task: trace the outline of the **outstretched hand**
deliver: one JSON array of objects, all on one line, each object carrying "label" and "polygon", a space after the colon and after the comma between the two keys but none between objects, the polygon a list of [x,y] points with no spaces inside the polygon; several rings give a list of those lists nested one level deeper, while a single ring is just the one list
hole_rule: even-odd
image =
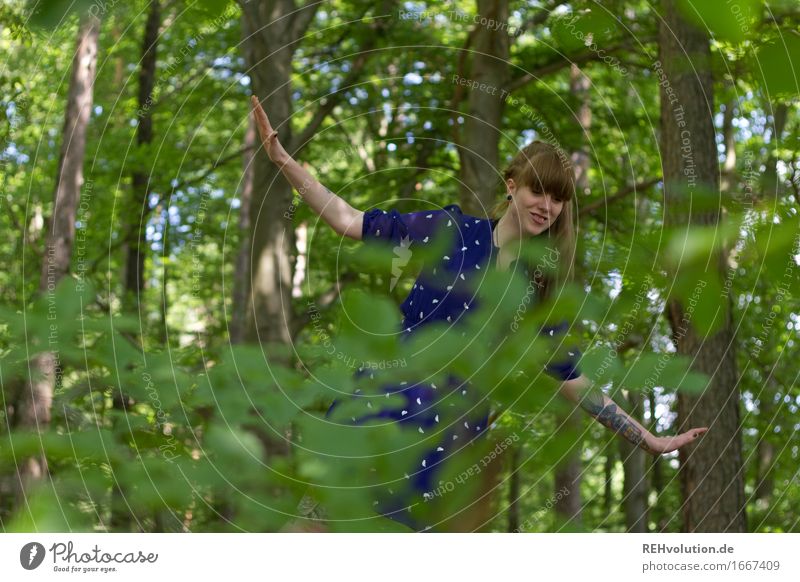
[{"label": "outstretched hand", "polygon": [[278,163],[282,163],[286,161],[288,155],[278,140],[278,132],[272,128],[266,113],[262,107],[257,97],[254,94],[251,98],[251,102],[253,106],[253,113],[260,136],[265,149],[271,161]]},{"label": "outstretched hand", "polygon": [[659,437],[651,447],[656,453],[663,454],[674,451],[686,445],[695,441],[702,435],[708,431],[708,427],[692,429],[682,434],[671,437]]}]

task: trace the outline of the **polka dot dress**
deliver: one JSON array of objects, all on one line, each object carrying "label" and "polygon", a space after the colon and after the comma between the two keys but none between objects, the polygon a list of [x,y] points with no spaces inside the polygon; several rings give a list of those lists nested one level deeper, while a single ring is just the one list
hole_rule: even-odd
[{"label": "polka dot dress", "polygon": [[[459,205],[453,204],[438,210],[404,213],[393,210],[372,209],[364,213],[362,239],[366,244],[378,240],[412,252],[415,247],[431,244],[435,236],[443,234],[447,239],[446,251],[437,263],[425,267],[400,307],[403,315],[402,332],[406,338],[432,321],[445,321],[454,324],[477,308],[477,301],[469,284],[478,282],[496,258],[498,247],[494,246],[492,236],[497,220],[464,215]],[[437,487],[442,462],[486,431],[489,414],[488,405],[480,400],[477,390],[450,373],[442,387],[432,383],[404,383],[383,385],[384,392],[401,395],[403,404],[398,408],[378,409],[380,400],[368,399],[364,416],[350,418],[354,425],[376,419],[391,419],[422,435],[437,434],[436,444],[421,457],[416,465],[404,471],[408,486],[399,491],[390,489],[375,502],[376,511],[417,531],[426,531],[430,526],[415,519],[410,510],[414,504],[426,502]],[[580,376],[576,363],[581,352],[574,347],[569,353],[569,361],[548,364],[547,373],[564,380]],[[566,322],[543,331],[552,335],[567,328]],[[355,377],[369,373],[372,378],[374,373],[359,369]],[[325,416],[330,416],[336,405],[335,400]],[[459,410],[469,411],[459,416]]]}]

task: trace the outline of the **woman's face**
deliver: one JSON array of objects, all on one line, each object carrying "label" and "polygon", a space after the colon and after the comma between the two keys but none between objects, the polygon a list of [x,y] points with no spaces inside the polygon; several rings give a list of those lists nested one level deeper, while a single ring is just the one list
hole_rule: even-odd
[{"label": "woman's face", "polygon": [[513,204],[518,216],[518,219],[524,230],[533,235],[541,234],[553,224],[563,209],[564,201],[556,200],[550,193],[531,190],[528,186],[515,185],[512,179],[508,180],[509,191],[512,195]]}]

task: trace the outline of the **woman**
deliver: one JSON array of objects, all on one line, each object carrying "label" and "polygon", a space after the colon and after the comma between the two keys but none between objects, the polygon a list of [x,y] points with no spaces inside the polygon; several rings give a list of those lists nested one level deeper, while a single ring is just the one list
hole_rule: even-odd
[{"label": "woman", "polygon": [[[453,244],[438,264],[426,266],[402,305],[404,334],[410,334],[431,321],[455,323],[477,307],[469,286],[490,265],[502,270],[510,268],[515,259],[515,244],[529,237],[547,235],[553,244],[558,270],[525,269],[540,298],[549,296],[561,281],[571,275],[575,243],[573,223],[574,174],[568,160],[555,147],[537,141],[522,149],[504,172],[507,198],[492,211],[493,218],[485,219],[465,215],[455,203],[441,210],[406,213],[373,209],[362,213],[320,184],[285,152],[256,96],[251,97],[256,121],[266,153],[314,211],[339,234],[357,240],[383,240],[399,246],[428,245],[441,232],[449,235]],[[407,474],[408,485],[396,491],[390,489],[376,500],[377,511],[420,532],[442,524],[431,524],[412,510],[425,504],[431,497],[443,461],[484,433],[489,423],[488,412],[475,392],[451,374],[446,387],[428,383],[384,387],[385,391],[403,395],[406,404],[388,410],[365,409],[363,416],[350,418],[354,424],[380,418],[391,419],[422,434],[434,430],[439,440]],[[561,380],[560,393],[587,412],[600,423],[653,455],[671,452],[699,438],[708,428],[693,429],[676,437],[655,437],[626,413],[576,369],[579,351],[573,348],[567,361],[546,366],[547,372]],[[472,411],[442,424],[440,402],[453,394],[466,398],[459,409]],[[482,522],[467,518],[446,527],[469,529]]]}]

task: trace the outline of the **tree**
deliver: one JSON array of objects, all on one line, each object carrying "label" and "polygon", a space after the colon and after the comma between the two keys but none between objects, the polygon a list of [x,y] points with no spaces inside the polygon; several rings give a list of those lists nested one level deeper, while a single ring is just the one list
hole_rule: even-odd
[{"label": "tree", "polygon": [[[131,307],[141,300],[145,277],[146,225],[150,215],[148,196],[151,179],[150,173],[139,167],[134,170],[132,177],[131,216],[139,216],[131,224],[127,253],[125,285],[126,300],[131,302]],[[138,96],[136,143],[141,150],[147,148],[153,140],[153,91],[156,79],[157,50],[161,17],[161,10],[159,0],[151,0],[142,40],[141,56],[139,63]]]},{"label": "tree", "polygon": [[[47,236],[38,293],[52,297],[58,283],[69,271],[75,233],[75,221],[83,182],[83,167],[90,113],[92,109],[100,21],[94,14],[86,14],[80,20],[70,79],[52,213]],[[57,353],[44,349],[31,360],[30,377],[23,390],[19,408],[18,424],[20,428],[42,430],[49,424],[54,391],[61,372]],[[19,467],[18,493],[23,496],[30,484],[45,477],[47,473],[47,460],[43,455],[24,459]]]},{"label": "tree", "polygon": [[[734,341],[730,297],[721,301],[717,316],[722,319],[717,332],[709,338],[700,337],[685,303],[674,297],[668,302],[666,315],[670,323],[677,352],[692,357],[694,368],[709,375],[712,381],[698,398],[681,392],[678,396],[679,432],[693,426],[709,426],[710,430],[700,442],[680,451],[684,530],[692,532],[741,532],[746,530],[742,468],[738,378],[733,350]],[[710,193],[719,193],[719,186],[715,134],[712,119],[714,112],[710,46],[707,34],[686,20],[678,11],[674,0],[665,0],[659,28],[659,63],[663,70],[661,86],[661,147],[665,192],[665,227],[670,228],[720,224],[720,210],[703,203]],[[722,278],[727,271],[727,251],[724,247],[709,258],[711,272],[702,276]],[[677,273],[686,280],[693,272]],[[697,279],[700,288],[703,277]]]},{"label": "tree", "polygon": [[[507,84],[508,78],[510,40],[508,31],[502,28],[496,29],[477,23],[468,37],[464,51],[459,60],[459,65],[471,57],[471,63],[465,75],[472,83],[484,84],[488,89],[470,91],[467,101],[467,110],[461,135],[456,131],[460,162],[461,194],[461,204],[467,213],[480,215],[482,209],[490,208],[494,203],[498,181],[499,149],[505,98],[496,92]],[[507,23],[509,14],[508,0],[477,0],[477,12],[483,22]],[[458,103],[463,85],[457,85],[453,103]]]}]

